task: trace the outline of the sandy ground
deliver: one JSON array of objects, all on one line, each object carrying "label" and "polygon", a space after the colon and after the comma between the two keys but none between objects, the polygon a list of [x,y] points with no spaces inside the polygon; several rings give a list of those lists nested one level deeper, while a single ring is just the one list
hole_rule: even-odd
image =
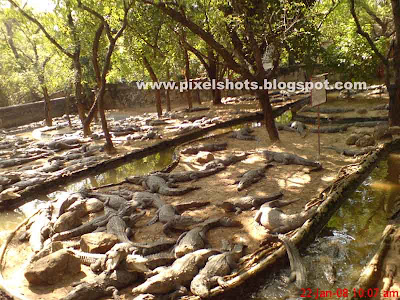
[{"label": "sandy ground", "polygon": [[[308,133],[304,138],[293,132],[280,131],[280,142],[271,143],[262,124],[254,128],[258,141],[243,141],[232,139],[226,135],[222,135],[201,141],[200,143],[218,143],[228,142],[228,150],[213,153],[214,157],[218,158],[224,155],[246,152],[250,154],[247,159],[240,162],[213,176],[193,182],[183,184],[179,186],[196,186],[201,188],[184,196],[174,197],[160,196],[168,203],[176,204],[193,201],[210,201],[209,205],[201,209],[194,209],[186,211],[182,214],[200,217],[221,216],[227,214],[221,209],[216,204],[233,197],[249,195],[268,195],[278,191],[283,191],[285,200],[300,199],[295,203],[282,209],[287,213],[293,213],[301,211],[308,202],[327,186],[334,181],[339,171],[343,166],[357,162],[360,158],[352,158],[343,156],[331,150],[325,150],[324,146],[333,145],[343,148],[350,148],[343,143],[352,132],[372,131],[372,128],[350,128],[346,133],[322,134],[320,138],[322,149],[320,157],[318,153],[318,135],[314,133]],[[246,253],[249,254],[258,248],[261,241],[265,238],[267,231],[255,223],[254,218],[256,211],[243,211],[239,216],[231,212],[228,216],[241,222],[242,228],[216,228],[209,231],[207,235],[210,246],[220,248],[222,239],[227,239],[234,242],[241,242],[247,245]],[[321,161],[323,170],[311,172],[308,167],[296,165],[278,165],[268,169],[265,177],[245,190],[238,192],[234,183],[238,175],[252,169],[265,165],[266,161],[262,154],[263,150],[281,151],[294,153],[305,158]],[[30,288],[23,275],[19,265],[17,269],[14,263],[20,260],[21,256],[29,255],[30,250],[22,244],[7,253],[5,278],[13,280],[12,285],[16,287],[22,283],[25,289],[26,296],[30,299],[57,299],[69,289],[68,285],[76,279],[67,278],[61,283],[50,288]],[[165,237],[162,231],[162,224],[158,223],[150,226],[143,226],[155,215],[155,209],[146,210],[146,215],[136,224],[133,240],[139,242],[148,242],[157,240]],[[333,100],[324,106],[340,107],[372,107],[380,104],[387,103],[387,99],[370,99]],[[225,114],[231,117],[231,112],[240,106],[240,110],[253,111],[257,109],[257,103],[253,101],[246,101],[236,105],[227,105],[210,108],[212,113],[221,116]],[[182,155],[178,167],[172,172],[201,169],[202,165],[196,162],[195,155]],[[118,156],[134,149],[144,147],[153,143],[153,141],[135,143],[133,146],[118,146]],[[340,114],[341,117],[381,115],[388,112],[369,112],[361,115],[356,112]],[[139,186],[125,184],[112,189],[125,188],[133,190],[143,190]],[[132,114],[138,114],[149,111],[149,106],[132,110]],[[172,237],[177,238],[182,232],[174,232]],[[198,112],[190,115],[201,115],[205,112]],[[193,147],[199,142],[189,144]],[[315,116],[316,113],[306,113]],[[85,277],[82,272],[80,278]]]}]

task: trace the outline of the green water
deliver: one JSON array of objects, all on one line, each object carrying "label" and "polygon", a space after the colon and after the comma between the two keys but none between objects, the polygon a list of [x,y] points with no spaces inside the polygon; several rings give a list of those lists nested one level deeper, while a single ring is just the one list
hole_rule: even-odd
[{"label": "green water", "polygon": [[[396,202],[400,202],[400,186],[399,182],[400,170],[400,154],[393,153],[387,160],[381,161],[368,177],[346,201],[331,219],[315,242],[309,246],[303,254],[303,259],[307,269],[309,287],[314,291],[324,291],[351,290],[358,279],[363,268],[370,260],[378,248],[383,231],[387,224],[388,219],[394,212],[396,207],[400,208]],[[251,296],[252,299],[262,300],[267,299],[304,299],[304,297],[294,296],[294,292],[287,288],[284,277],[289,275],[288,268],[273,276],[272,280],[268,282]],[[323,273],[328,269],[327,264],[331,264],[336,270],[336,283],[330,284]],[[331,298],[327,297],[324,299],[339,299],[335,296]]]},{"label": "green water", "polygon": [[126,177],[131,176],[144,175],[159,170],[161,170],[169,165],[172,161],[175,148],[169,148],[162,151],[145,157],[141,159],[138,159],[114,169],[98,174],[90,176],[62,187],[59,191],[50,194],[47,196],[51,199],[61,192],[77,192],[81,187],[93,188],[105,185],[118,183],[124,181]]}]

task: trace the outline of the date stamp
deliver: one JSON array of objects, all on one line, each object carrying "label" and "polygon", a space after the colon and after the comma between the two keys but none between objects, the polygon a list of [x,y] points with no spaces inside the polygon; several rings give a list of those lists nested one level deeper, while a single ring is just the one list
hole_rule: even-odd
[{"label": "date stamp", "polygon": [[400,291],[382,291],[380,292],[379,288],[359,289],[348,289],[344,288],[344,289],[329,290],[325,290],[306,288],[308,289],[302,288],[300,297],[305,298],[316,299],[331,298],[335,297],[340,298],[346,298],[350,296],[361,298],[369,298],[376,297],[379,295],[384,298],[396,298],[400,296]]}]

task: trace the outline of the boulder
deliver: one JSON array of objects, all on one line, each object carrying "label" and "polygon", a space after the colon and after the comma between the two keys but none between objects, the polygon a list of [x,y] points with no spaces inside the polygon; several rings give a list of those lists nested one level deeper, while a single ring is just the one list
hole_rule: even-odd
[{"label": "boulder", "polygon": [[51,285],[63,280],[64,276],[68,274],[78,274],[81,270],[81,265],[80,260],[69,253],[64,248],[40,259],[28,265],[24,275],[28,282],[33,285]]},{"label": "boulder", "polygon": [[209,162],[213,160],[214,160],[214,155],[210,152],[204,151],[200,151],[196,156],[196,161],[201,164],[204,164]]},{"label": "boulder", "polygon": [[373,137],[366,135],[357,140],[356,145],[359,147],[364,147],[371,146],[375,145],[375,139]]},{"label": "boulder", "polygon": [[105,253],[109,250],[116,244],[119,242],[117,237],[115,235],[104,232],[93,232],[95,233],[90,233],[82,235],[80,242],[80,246],[82,251],[92,253]]},{"label": "boulder", "polygon": [[101,211],[104,209],[104,205],[103,202],[95,198],[90,198],[85,201],[85,208],[88,214],[89,213],[93,213]]},{"label": "boulder", "polygon": [[53,228],[54,232],[58,233],[72,229],[82,225],[82,222],[79,216],[77,216],[76,211],[67,211],[59,217],[55,223]]},{"label": "boulder", "polygon": [[360,139],[361,135],[357,134],[351,134],[346,140],[346,145],[355,145],[358,140]]},{"label": "boulder", "polygon": [[359,108],[356,112],[359,114],[367,114],[368,112],[368,110],[364,108],[360,109]]},{"label": "boulder", "polygon": [[374,129],[374,133],[373,135],[376,140],[390,139],[392,138],[392,134],[389,130],[389,126],[385,125],[379,125],[381,126],[376,126]]}]

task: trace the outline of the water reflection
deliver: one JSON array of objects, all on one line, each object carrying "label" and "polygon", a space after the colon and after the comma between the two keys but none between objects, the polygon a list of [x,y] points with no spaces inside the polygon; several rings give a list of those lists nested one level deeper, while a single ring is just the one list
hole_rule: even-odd
[{"label": "water reflection", "polygon": [[12,230],[25,219],[25,217],[22,213],[11,211],[5,211],[0,214],[0,244],[2,244],[8,235]]},{"label": "water reflection", "polygon": [[173,158],[174,148],[169,148],[165,150],[131,162],[117,168],[109,170],[103,173],[90,176],[76,182],[69,184],[57,191],[48,195],[51,200],[66,192],[75,192],[84,187],[92,188],[110,184],[118,183],[126,179],[126,177],[136,175],[143,175],[155,171],[163,169],[171,163]]},{"label": "water reflection", "polygon": [[[386,161],[382,161],[329,221],[322,233],[313,244],[308,247],[303,258],[305,264],[308,271],[308,282],[311,289],[335,291],[339,289],[346,289],[350,290],[358,279],[363,268],[369,261],[377,249],[384,229],[387,224],[387,219],[400,207],[395,203],[400,201],[400,187],[399,183],[400,167],[400,157],[399,153],[392,153]],[[262,300],[266,299],[273,300],[292,298],[294,295],[282,278],[290,272],[287,268],[277,274],[263,287],[252,295],[252,299]],[[328,270],[334,270],[335,281],[329,280]],[[333,297],[324,299],[338,299],[335,295]]]}]

